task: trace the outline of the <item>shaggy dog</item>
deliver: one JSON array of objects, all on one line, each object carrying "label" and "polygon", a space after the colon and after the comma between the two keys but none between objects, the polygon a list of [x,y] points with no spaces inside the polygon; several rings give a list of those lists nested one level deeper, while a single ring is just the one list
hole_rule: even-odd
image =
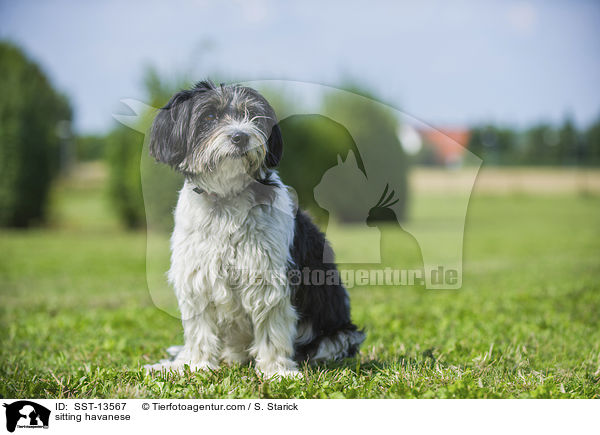
[{"label": "shaggy dog", "polygon": [[[333,258],[324,236],[305,213],[297,209],[288,189],[281,181],[275,169],[282,157],[283,141],[274,111],[265,98],[253,89],[237,85],[217,85],[203,80],[190,89],[179,92],[158,113],[151,128],[150,153],[158,161],[169,165],[185,177],[175,212],[175,225],[171,240],[171,265],[168,276],[177,296],[184,330],[184,343],[172,360],[148,366],[148,370],[182,370],[185,364],[194,370],[218,367],[220,363],[244,363],[253,358],[259,370],[268,375],[296,375],[298,362],[317,362],[354,356],[366,336],[351,322],[349,297],[339,278],[335,264],[323,260]],[[326,281],[310,282],[311,271],[319,271]]]}]

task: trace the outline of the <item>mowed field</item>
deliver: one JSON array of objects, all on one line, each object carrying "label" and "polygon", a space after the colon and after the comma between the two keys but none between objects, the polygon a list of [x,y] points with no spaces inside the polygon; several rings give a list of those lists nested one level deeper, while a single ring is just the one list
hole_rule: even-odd
[{"label": "mowed field", "polygon": [[[220,371],[148,376],[139,367],[166,357],[165,347],[183,342],[180,321],[155,307],[146,284],[146,233],[123,231],[109,208],[101,183],[93,178],[62,181],[54,193],[51,226],[40,230],[0,232],[0,396],[9,398],[37,397],[58,398],[128,397],[155,398],[236,398],[255,397],[290,398],[600,398],[600,196],[591,189],[548,192],[477,190],[472,195],[465,229],[463,287],[459,290],[426,290],[421,286],[377,286],[351,288],[353,320],[366,329],[367,339],[358,358],[320,366],[302,367],[303,379],[267,379],[248,366],[222,367]],[[385,236],[382,254],[387,261],[417,268],[420,260],[413,242],[397,225],[380,229]],[[426,207],[428,195],[435,196],[430,187],[417,191]],[[359,229],[348,228],[355,235]]]}]

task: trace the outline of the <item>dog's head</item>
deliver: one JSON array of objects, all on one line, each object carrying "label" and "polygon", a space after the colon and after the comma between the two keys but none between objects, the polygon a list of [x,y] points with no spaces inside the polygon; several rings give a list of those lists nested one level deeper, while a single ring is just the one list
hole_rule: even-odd
[{"label": "dog's head", "polygon": [[264,176],[268,169],[277,166],[282,154],[283,143],[274,110],[262,95],[250,88],[237,85],[226,85],[215,86],[211,81],[203,81],[196,84],[193,88],[179,92],[161,109],[155,118],[151,130],[150,145],[150,154],[157,160],[194,179],[209,190],[225,183]]}]

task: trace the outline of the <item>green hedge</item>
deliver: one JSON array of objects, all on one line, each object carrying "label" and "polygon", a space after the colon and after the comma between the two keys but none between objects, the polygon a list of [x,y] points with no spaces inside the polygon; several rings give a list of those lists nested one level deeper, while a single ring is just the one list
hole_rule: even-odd
[{"label": "green hedge", "polygon": [[44,222],[48,195],[51,182],[59,169],[60,149],[59,129],[62,121],[71,121],[71,109],[65,97],[56,92],[38,65],[28,59],[18,47],[6,42],[0,42],[0,133],[0,226],[25,227]]}]

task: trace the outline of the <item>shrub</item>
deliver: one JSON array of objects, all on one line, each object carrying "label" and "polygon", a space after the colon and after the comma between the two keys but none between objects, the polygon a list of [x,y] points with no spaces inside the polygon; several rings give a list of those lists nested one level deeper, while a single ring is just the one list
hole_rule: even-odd
[{"label": "shrub", "polygon": [[44,221],[50,183],[59,170],[60,146],[59,129],[62,122],[71,120],[71,110],[66,98],[55,91],[38,65],[28,59],[18,47],[6,42],[0,42],[0,107],[0,226],[27,227]]},{"label": "shrub", "polygon": [[358,169],[364,171],[356,145],[345,127],[326,117],[319,115],[295,115],[280,121],[280,126],[284,140],[284,154],[279,167],[282,181],[293,188],[296,192],[300,207],[309,210],[320,225],[326,225],[329,212],[335,213],[340,220],[353,220],[350,212],[342,212],[344,201],[338,201],[332,210],[324,210],[315,199],[314,190],[326,172],[338,164],[338,156],[346,159],[350,150],[358,157]]},{"label": "shrub", "polygon": [[110,198],[117,212],[125,226],[131,229],[145,226],[145,215],[140,176],[140,161],[144,137],[141,133],[124,126],[118,126],[106,137],[106,152],[107,162],[110,167],[108,189]]}]

